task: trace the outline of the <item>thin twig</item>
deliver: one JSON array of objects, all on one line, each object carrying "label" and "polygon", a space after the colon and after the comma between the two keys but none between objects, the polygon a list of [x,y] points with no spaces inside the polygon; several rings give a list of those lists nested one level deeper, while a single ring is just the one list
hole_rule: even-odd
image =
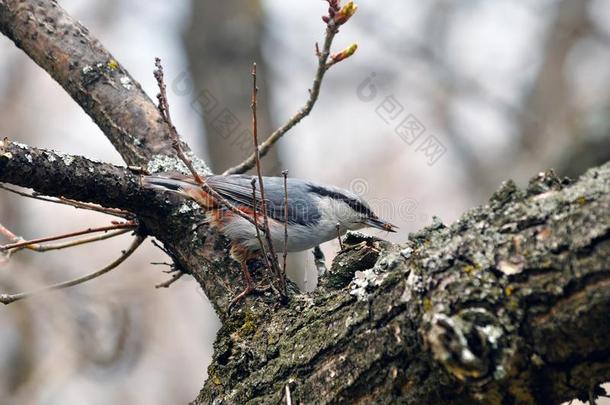
[{"label": "thin twig", "polygon": [[292,405],[291,392],[288,384],[287,386],[286,384],[285,389],[285,393],[286,405]]},{"label": "thin twig", "polygon": [[151,239],[151,243],[156,247],[162,251],[167,255],[173,259],[172,253],[167,249],[159,243],[154,239]]},{"label": "thin twig", "polygon": [[162,271],[167,274],[171,274],[171,278],[166,281],[155,285],[155,288],[167,288],[170,286],[184,275],[187,274],[179,264],[178,260],[174,253],[171,252],[163,246],[153,239],[151,240],[152,244],[156,246],[166,254],[172,259],[173,263],[161,262],[151,262],[151,264],[156,265],[163,265],[171,267],[169,270]]},{"label": "thin twig", "polygon": [[[322,81],[325,74],[329,67],[327,64],[330,53],[332,42],[337,32],[336,28],[327,27],[324,43],[321,52],[317,49],[318,65],[311,88],[309,91],[309,98],[301,109],[295,114],[282,126],[276,130],[261,144],[258,152],[259,158],[264,157],[278,140],[310,113],[318,98]],[[255,152],[241,163],[225,171],[222,175],[239,174],[244,173],[255,166],[257,157]]]},{"label": "thin twig", "polygon": [[173,146],[180,158],[185,164],[191,173],[196,182],[201,185],[205,183],[203,179],[195,169],[190,158],[187,157],[180,144],[180,140],[176,129],[172,122],[170,113],[169,106],[164,79],[163,67],[162,67],[160,58],[155,58],[155,67],[154,76],[157,82],[160,91],[157,97],[159,103],[158,106],[159,111],[163,119],[166,123],[168,125]]},{"label": "thin twig", "polygon": [[252,76],[252,96],[251,100],[252,118],[252,132],[253,136],[256,171],[260,187],[261,201],[261,209],[263,216],[263,227],[271,256],[270,262],[272,266],[271,269],[280,282],[280,291],[282,295],[285,295],[285,291],[282,280],[282,276],[277,257],[272,241],[267,212],[267,205],[259,155],[259,149],[257,127],[257,92],[258,94],[256,63],[253,63],[251,72]]},{"label": "thin twig", "polygon": [[53,244],[36,244],[24,246],[23,248],[37,252],[45,252],[53,250],[59,250],[63,249],[77,246],[90,243],[109,239],[132,231],[131,227],[126,229],[120,229],[114,232],[110,232],[95,236],[79,239],[73,241],[61,243]]},{"label": "thin twig", "polygon": [[59,197],[58,200],[59,203],[71,206],[77,208],[96,211],[107,214],[121,217],[125,218],[134,217],[136,216],[131,212],[115,208],[108,208],[100,206],[96,204],[86,203],[63,197]]},{"label": "thin twig", "polygon": [[101,276],[117,267],[124,261],[139,247],[146,237],[139,234],[133,241],[130,246],[126,251],[123,251],[120,257],[107,266],[97,271],[81,277],[68,281],[50,285],[30,292],[19,293],[15,294],[0,294],[0,303],[7,305],[13,302],[41,293],[53,290],[63,289],[83,283]]},{"label": "thin twig", "polygon": [[282,280],[282,285],[284,285],[286,276],[287,259],[288,245],[287,247],[288,239],[288,222],[289,216],[288,218],[289,213],[288,208],[288,191],[287,180],[288,170],[282,171],[284,183],[284,248],[283,257]]},{"label": "thin twig", "polygon": [[[5,237],[9,239],[10,242],[16,242],[21,240],[21,238],[20,237],[16,235],[7,228],[0,224],[0,234],[4,235]],[[12,253],[12,251],[6,251],[0,250],[0,265],[6,263],[9,259]]]},{"label": "thin twig", "polygon": [[261,237],[261,233],[260,229],[258,225],[257,206],[256,187],[256,179],[252,177],[251,184],[252,188],[253,204],[253,209],[254,213],[253,217],[255,222],[256,233],[259,244],[261,248],[262,255],[264,256],[267,266],[267,268],[272,269],[272,265],[267,254],[263,241]]},{"label": "thin twig", "polygon": [[132,213],[120,209],[103,207],[95,204],[81,202],[69,199],[63,197],[55,198],[43,196],[36,193],[26,193],[0,183],[0,188],[24,197],[30,198],[42,201],[54,203],[71,206],[78,209],[83,209],[100,212],[106,214],[124,218],[135,217]]},{"label": "thin twig", "polygon": [[[281,127],[274,131],[260,146],[259,153],[259,159],[265,156],[276,142],[286,133],[310,113],[318,98],[322,81],[325,74],[328,69],[338,62],[350,56],[355,52],[357,45],[353,44],[338,54],[330,56],[330,51],[333,39],[338,32],[339,27],[347,22],[356,11],[357,7],[351,1],[340,8],[338,1],[327,0],[329,4],[328,15],[322,18],[326,25],[326,32],[323,46],[321,52],[317,43],[315,49],[315,54],[318,59],[318,67],[316,71],[311,89],[309,89],[309,97],[304,106],[296,113]],[[224,175],[244,173],[255,166],[257,157],[255,152],[241,163],[225,171]]]},{"label": "thin twig", "polygon": [[[159,265],[164,266],[173,267],[173,265],[172,263],[164,262],[150,262],[151,265]],[[175,270],[168,270],[170,271],[163,271],[167,273],[177,271]]]},{"label": "thin twig", "polygon": [[88,228],[83,230],[64,234],[30,240],[26,240],[0,246],[0,250],[6,250],[19,248],[41,243],[73,237],[91,233],[103,232],[120,229],[127,229],[129,230],[134,229],[138,226],[133,221],[129,221],[127,222],[119,223],[108,226],[93,228]]},{"label": "thin twig", "polygon": [[338,222],[335,227],[336,228],[338,243],[339,241],[340,250],[343,251],[344,249],[343,244],[341,238],[340,229],[340,225]]},{"label": "thin twig", "polygon": [[12,242],[16,242],[16,241],[20,240],[20,237],[16,235],[7,228],[5,227],[0,223],[0,234],[4,235],[7,238]]},{"label": "thin twig", "polygon": [[175,149],[180,159],[185,165],[191,173],[196,183],[200,185],[207,194],[211,196],[218,205],[224,206],[237,215],[254,224],[253,218],[237,208],[208,185],[204,178],[201,177],[193,166],[192,161],[184,152],[176,129],[171,120],[169,109],[169,105],[166,92],[163,69],[159,58],[155,58],[155,64],[156,68],[154,72],[154,76],[157,82],[160,91],[157,97],[159,102],[158,107],[161,116],[168,126],[173,148]]},{"label": "thin twig", "polygon": [[172,275],[170,279],[164,282],[155,285],[155,288],[168,288],[179,279],[187,273],[185,273],[179,270],[176,270],[175,274]]}]

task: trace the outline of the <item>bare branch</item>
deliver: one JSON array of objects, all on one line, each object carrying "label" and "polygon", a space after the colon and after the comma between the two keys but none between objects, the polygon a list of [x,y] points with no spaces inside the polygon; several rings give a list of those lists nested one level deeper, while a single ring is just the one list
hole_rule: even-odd
[{"label": "bare branch", "polygon": [[0,223],[0,234],[4,235],[7,238],[12,242],[16,241],[20,239],[20,237],[16,235],[7,228],[5,227]]},{"label": "bare branch", "polygon": [[178,156],[190,171],[195,181],[199,184],[203,185],[205,182],[194,167],[190,158],[184,152],[182,143],[175,127],[171,119],[168,99],[167,95],[163,69],[160,58],[155,58],[155,65],[154,76],[157,82],[159,89],[159,94],[157,95],[158,103],[158,110],[163,120],[167,125],[169,129],[169,139],[171,140],[173,149],[177,152]]},{"label": "bare branch", "polygon": [[256,169],[259,185],[261,197],[261,208],[263,219],[263,228],[271,257],[268,261],[271,264],[270,269],[277,278],[280,283],[280,287],[279,291],[282,296],[287,295],[283,284],[281,271],[279,267],[278,260],[272,241],[267,210],[267,204],[265,195],[265,191],[260,162],[258,138],[257,103],[257,96],[258,92],[257,81],[256,63],[253,63],[251,72],[252,78],[252,94],[251,98],[252,120],[252,129]]},{"label": "bare branch", "polygon": [[[316,55],[318,58],[318,67],[316,71],[311,89],[309,91],[309,98],[301,109],[291,117],[286,123],[271,134],[265,141],[261,143],[258,153],[260,158],[264,157],[278,140],[310,113],[318,98],[323,78],[327,71],[335,62],[329,64],[329,59],[332,42],[337,32],[338,25],[333,19],[330,11],[329,16],[325,16],[327,25],[326,33],[324,42],[321,52],[316,43]],[[244,173],[254,167],[256,163],[256,151],[241,163],[225,171],[224,175]],[[347,20],[340,23],[344,24]],[[351,55],[355,50],[353,48]]]},{"label": "bare branch", "polygon": [[0,2],[0,32],[7,36],[33,60],[51,75],[97,124],[128,164],[137,165],[145,164],[157,154],[175,155],[168,137],[168,132],[154,104],[124,67],[90,33],[88,29],[75,20],[54,0],[7,0]]},{"label": "bare branch", "polygon": [[113,230],[123,229],[134,230],[137,226],[135,223],[130,221],[131,222],[119,223],[102,227],[92,228],[88,228],[84,230],[72,232],[64,234],[30,240],[26,240],[13,243],[6,245],[0,245],[0,250],[11,250],[38,244],[45,242],[69,238],[86,234],[101,232],[105,232]]},{"label": "bare branch", "polygon": [[82,209],[100,212],[106,214],[124,218],[133,217],[133,214],[127,211],[114,208],[108,208],[93,204],[86,203],[62,197],[57,198],[44,196],[40,195],[35,192],[31,193],[23,192],[14,188],[1,184],[0,185],[0,189],[28,198],[59,204],[71,206],[78,209]]},{"label": "bare branch", "polygon": [[258,223],[257,206],[256,183],[256,179],[252,177],[251,184],[252,188],[253,206],[253,218],[255,222],[256,230],[256,234],[262,254],[265,260],[268,269],[272,270],[273,268],[266,251],[265,245],[262,239],[261,235],[261,231],[260,227]]},{"label": "bare branch", "polygon": [[26,249],[37,252],[42,253],[53,250],[59,250],[73,247],[104,240],[110,239],[114,237],[119,236],[132,231],[132,228],[128,228],[126,229],[120,229],[116,231],[112,232],[108,232],[103,234],[79,239],[72,241],[54,244],[30,244],[22,247]]},{"label": "bare branch", "polygon": [[[155,198],[156,194],[142,189],[139,180],[129,169],[105,163],[96,162],[80,156],[62,154],[55,151],[31,147],[4,139],[0,141],[0,181],[32,189],[37,193],[57,197],[59,201],[37,195],[31,197],[44,201],[64,203],[113,215],[118,215],[128,211],[137,214],[149,213],[162,209],[166,210],[170,207],[160,199]],[[22,195],[30,195],[0,184],[0,188]],[[79,202],[88,202],[102,205],[104,208],[98,209],[93,205]],[[104,207],[114,207],[109,210]],[[74,200],[79,200],[75,205]]]},{"label": "bare branch", "polygon": [[171,277],[171,278],[164,282],[155,285],[155,288],[168,288],[186,274],[186,273],[183,272],[179,270],[175,270],[175,272]]},{"label": "bare branch", "polygon": [[145,240],[145,236],[138,235],[127,250],[123,252],[121,256],[106,267],[82,277],[48,286],[29,292],[13,294],[0,294],[0,303],[7,305],[13,302],[23,299],[45,292],[71,287],[83,283],[101,276],[117,267],[131,255],[141,244]]}]

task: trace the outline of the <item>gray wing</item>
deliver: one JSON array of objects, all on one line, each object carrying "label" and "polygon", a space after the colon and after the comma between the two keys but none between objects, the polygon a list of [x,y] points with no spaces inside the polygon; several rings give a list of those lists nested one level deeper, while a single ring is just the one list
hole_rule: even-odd
[{"label": "gray wing", "polygon": [[[259,211],[261,207],[261,195],[257,177],[244,175],[231,175],[227,176],[207,176],[206,180],[209,186],[232,203],[242,204],[254,208],[254,202],[252,196],[252,178],[256,179],[256,206]],[[288,178],[288,222],[304,225],[311,225],[319,222],[320,214],[308,192],[310,186],[308,182],[298,179]],[[265,190],[265,198],[268,216],[279,221],[285,221],[284,190],[284,179],[279,177],[262,177]]]}]

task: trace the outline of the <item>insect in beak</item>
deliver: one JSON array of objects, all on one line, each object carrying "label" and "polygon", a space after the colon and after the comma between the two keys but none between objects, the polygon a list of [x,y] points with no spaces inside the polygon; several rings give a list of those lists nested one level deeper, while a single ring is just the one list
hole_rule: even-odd
[{"label": "insect in beak", "polygon": [[398,227],[388,222],[375,218],[368,218],[365,222],[366,225],[370,227],[376,228],[384,231],[391,232],[395,232]]}]

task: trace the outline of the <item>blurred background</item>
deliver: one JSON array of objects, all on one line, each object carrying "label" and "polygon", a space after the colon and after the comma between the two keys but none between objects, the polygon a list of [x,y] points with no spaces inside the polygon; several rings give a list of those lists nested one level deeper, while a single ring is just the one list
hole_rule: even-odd
[{"label": "blurred background", "polygon": [[[560,175],[576,177],[587,168],[610,160],[610,0],[444,0],[360,1],[358,11],[335,39],[334,52],[356,41],[358,53],[328,71],[314,112],[286,136],[263,162],[265,172],[276,175],[288,168],[289,175],[347,188],[366,197],[378,214],[401,227],[398,234],[371,233],[400,243],[409,233],[431,223],[434,215],[449,224],[470,207],[484,203],[504,179],[512,178],[522,187],[537,172],[553,167]],[[155,404],[184,403],[193,399],[202,386],[219,322],[197,284],[186,276],[165,291],[153,287],[167,278],[161,267],[149,263],[168,259],[148,241],[123,266],[101,278],[68,290],[47,294],[0,308],[0,404],[51,404],[110,403]],[[154,98],[153,59],[158,55],[164,62],[173,117],[183,138],[220,173],[251,154],[249,93],[251,61],[258,62],[260,134],[264,135],[287,120],[305,102],[317,63],[313,45],[323,40],[326,2],[265,0],[238,1],[68,0],[59,2],[98,38]],[[124,163],[98,128],[44,71],[34,64],[5,37],[0,37],[0,137],[120,164]],[[0,268],[0,292],[18,292],[97,270],[116,258],[130,241],[126,236],[96,244],[45,254],[20,252]],[[110,223],[111,217],[13,196],[0,189],[0,222],[23,238],[33,238]],[[291,257],[291,275],[304,289],[312,289],[317,281],[310,252]],[[338,248],[335,241],[324,245],[328,265]]]}]

